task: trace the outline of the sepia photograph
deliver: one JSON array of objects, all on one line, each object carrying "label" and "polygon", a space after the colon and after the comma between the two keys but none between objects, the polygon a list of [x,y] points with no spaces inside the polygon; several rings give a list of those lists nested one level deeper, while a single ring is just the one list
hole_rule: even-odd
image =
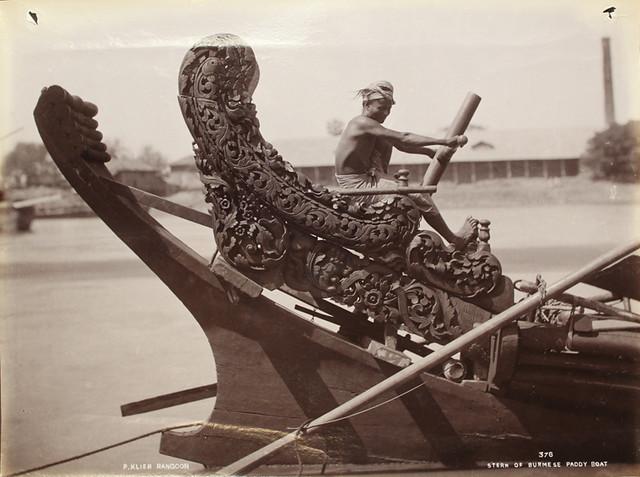
[{"label": "sepia photograph", "polygon": [[614,476],[640,475],[640,6],[632,0],[447,1],[227,0],[100,1],[0,0],[0,475],[141,476],[197,475]]}]

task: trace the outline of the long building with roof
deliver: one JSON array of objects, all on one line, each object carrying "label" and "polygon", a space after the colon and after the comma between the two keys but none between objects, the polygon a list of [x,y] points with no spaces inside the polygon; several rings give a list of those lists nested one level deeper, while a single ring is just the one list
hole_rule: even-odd
[{"label": "long building with roof", "polygon": [[[468,183],[486,179],[528,177],[553,177],[576,176],[580,170],[579,161],[595,131],[591,129],[559,129],[495,130],[475,128],[469,134],[469,143],[455,153],[442,179],[462,183]],[[272,142],[282,157],[307,176],[315,183],[330,185],[335,184],[334,173],[334,154],[338,140],[336,136],[293,139],[286,139]],[[409,154],[394,150],[390,166],[390,174],[402,168],[410,170],[410,182],[420,182],[427,169],[429,160],[426,156]]]}]

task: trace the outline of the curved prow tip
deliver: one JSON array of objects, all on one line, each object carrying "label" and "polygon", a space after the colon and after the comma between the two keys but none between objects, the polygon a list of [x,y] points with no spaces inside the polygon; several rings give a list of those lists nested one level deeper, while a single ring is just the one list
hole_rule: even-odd
[{"label": "curved prow tip", "polygon": [[77,112],[81,113],[90,118],[96,116],[99,110],[95,104],[82,100],[79,96],[72,95],[59,85],[52,85],[48,87],[44,87],[41,91],[41,94],[47,98],[54,101],[62,101],[65,103]]},{"label": "curved prow tip", "polygon": [[54,161],[62,155],[77,155],[86,160],[104,163],[111,159],[106,146],[102,141],[104,135],[97,129],[98,123],[94,118],[98,112],[98,107],[94,104],[83,100],[79,97],[72,95],[59,85],[51,85],[51,86],[43,88],[34,112],[34,118],[43,141]]}]

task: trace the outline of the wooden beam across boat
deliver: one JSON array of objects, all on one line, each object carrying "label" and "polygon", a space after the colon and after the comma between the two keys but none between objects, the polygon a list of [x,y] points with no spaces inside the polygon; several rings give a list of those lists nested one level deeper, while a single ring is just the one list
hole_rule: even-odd
[{"label": "wooden beam across boat", "polygon": [[393,188],[371,188],[363,189],[341,188],[328,188],[333,193],[338,193],[342,195],[353,196],[364,196],[386,194],[393,194],[404,195],[412,193],[427,193],[432,194],[437,191],[437,186],[429,185],[431,186],[419,186],[415,187],[409,186],[400,186]]},{"label": "wooden beam across boat", "polygon": [[640,256],[633,255],[599,272],[585,281],[586,283],[611,292],[611,293],[636,300],[640,300]]},{"label": "wooden beam across boat", "polygon": [[149,412],[214,397],[217,395],[217,383],[213,383],[172,393],[165,394],[142,400],[121,405],[121,413],[122,417]]},{"label": "wooden beam across boat", "polygon": [[152,208],[210,228],[212,227],[212,220],[210,215],[168,200],[151,193],[121,183],[104,177],[102,179],[110,190],[121,197],[129,197],[133,198],[146,207]]}]

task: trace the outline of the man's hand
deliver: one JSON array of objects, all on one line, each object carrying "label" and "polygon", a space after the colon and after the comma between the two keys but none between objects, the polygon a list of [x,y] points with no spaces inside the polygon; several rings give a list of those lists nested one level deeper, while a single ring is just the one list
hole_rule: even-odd
[{"label": "man's hand", "polygon": [[458,135],[447,139],[447,143],[446,145],[453,148],[462,147],[467,144],[468,140],[468,138],[464,135]]}]

